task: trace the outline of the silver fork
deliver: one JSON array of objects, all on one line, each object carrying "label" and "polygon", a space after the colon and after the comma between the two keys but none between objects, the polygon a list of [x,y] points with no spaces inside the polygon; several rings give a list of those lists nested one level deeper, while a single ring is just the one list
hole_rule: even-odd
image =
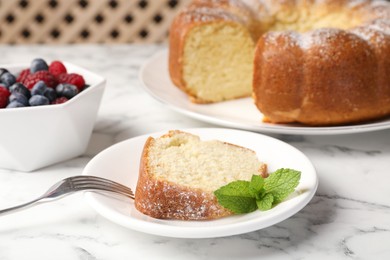
[{"label": "silver fork", "polygon": [[34,200],[20,205],[5,209],[0,210],[0,216],[21,210],[32,206],[51,201],[55,200],[79,191],[89,191],[104,192],[108,192],[125,196],[129,198],[134,199],[135,197],[133,192],[130,188],[116,182],[106,179],[100,177],[92,176],[83,175],[79,176],[75,176],[64,179],[58,182],[54,185],[45,193],[41,196]]}]

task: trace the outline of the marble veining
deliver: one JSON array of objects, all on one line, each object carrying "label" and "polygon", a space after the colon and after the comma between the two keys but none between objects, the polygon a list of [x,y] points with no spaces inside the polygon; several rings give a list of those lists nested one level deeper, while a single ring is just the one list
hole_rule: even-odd
[{"label": "marble veining", "polygon": [[[272,227],[241,235],[220,238],[198,239],[179,239],[154,236],[130,230],[110,222],[91,209],[82,198],[82,194],[76,194],[55,202],[38,206],[15,214],[0,217],[0,259],[154,259],[355,259],[390,259],[390,130],[348,135],[318,136],[270,135],[291,144],[307,155],[317,169],[320,183],[316,195],[304,209],[290,218]],[[188,118],[169,109],[144,92],[138,79],[138,72],[143,63],[155,53],[167,47],[160,45],[120,45],[116,46],[77,45],[73,46],[0,46],[0,63],[25,63],[36,57],[65,60],[87,68],[107,78],[107,86],[91,140],[85,155],[29,173],[0,169],[0,208],[16,205],[38,196],[59,179],[80,174],[90,159],[104,149],[120,141],[143,134],[172,129],[216,126]]]}]

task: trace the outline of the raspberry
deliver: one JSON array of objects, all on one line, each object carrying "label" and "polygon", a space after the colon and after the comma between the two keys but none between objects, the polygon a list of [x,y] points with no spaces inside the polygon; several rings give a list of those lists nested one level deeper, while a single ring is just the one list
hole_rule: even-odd
[{"label": "raspberry", "polygon": [[17,82],[23,82],[27,77],[28,76],[31,74],[30,71],[30,69],[28,68],[23,70],[22,70],[17,79]]},{"label": "raspberry", "polygon": [[10,93],[8,89],[1,87],[0,88],[0,108],[2,108],[6,107],[8,103],[8,99],[10,95]]},{"label": "raspberry", "polygon": [[82,90],[85,84],[85,82],[84,78],[80,75],[75,73],[70,73],[72,74],[61,74],[57,76],[58,82],[61,83],[66,83],[74,85],[79,89],[77,90],[81,91]]},{"label": "raspberry", "polygon": [[67,101],[69,100],[65,97],[58,97],[60,98],[56,98],[51,104],[61,104],[66,102]]},{"label": "raspberry", "polygon": [[49,69],[49,71],[52,75],[57,76],[61,74],[67,73],[66,67],[59,61],[54,61],[50,64]]},{"label": "raspberry", "polygon": [[57,84],[57,81],[55,77],[48,71],[39,71],[37,72],[29,75],[23,82],[23,83],[28,89],[32,89],[35,84],[39,81],[44,81],[48,87],[54,88]]}]

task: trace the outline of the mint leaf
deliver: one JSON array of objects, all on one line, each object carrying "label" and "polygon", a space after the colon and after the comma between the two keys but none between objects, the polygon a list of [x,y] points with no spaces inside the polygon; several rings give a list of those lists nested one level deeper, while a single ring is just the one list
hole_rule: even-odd
[{"label": "mint leaf", "polygon": [[217,198],[219,204],[237,214],[248,213],[257,210],[256,200],[253,193],[249,189],[250,182],[246,181],[234,181],[218,189],[214,193]]},{"label": "mint leaf", "polygon": [[261,194],[263,190],[264,180],[261,176],[257,175],[253,175],[251,179],[251,181],[249,185],[250,192],[252,192],[253,196],[257,199],[261,198],[260,197],[259,195]]},{"label": "mint leaf", "polygon": [[257,210],[255,209],[268,210],[285,199],[289,194],[293,192],[298,185],[301,176],[301,172],[292,169],[282,168],[269,175],[269,177],[264,179],[258,175],[253,175],[250,181],[234,181],[220,188],[214,192],[215,195],[219,204],[237,214],[247,213]]},{"label": "mint leaf", "polygon": [[271,193],[274,199],[273,204],[279,203],[285,199],[289,194],[293,192],[296,187],[298,186],[301,175],[301,172],[292,169],[282,168],[269,175],[269,177],[264,180],[264,188],[267,193]]},{"label": "mint leaf", "polygon": [[273,205],[274,198],[272,194],[270,193],[266,193],[261,199],[257,200],[256,201],[256,202],[258,209],[263,211],[271,209]]}]

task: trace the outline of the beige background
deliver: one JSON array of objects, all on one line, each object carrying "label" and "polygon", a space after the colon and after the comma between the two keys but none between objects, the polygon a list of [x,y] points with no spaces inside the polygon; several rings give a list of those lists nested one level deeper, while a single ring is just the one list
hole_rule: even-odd
[{"label": "beige background", "polygon": [[130,43],[135,42],[156,43],[166,41],[170,24],[175,13],[191,0],[0,0],[0,43],[11,44],[21,44],[30,43],[39,44],[44,43],[57,44],[80,43]]}]

